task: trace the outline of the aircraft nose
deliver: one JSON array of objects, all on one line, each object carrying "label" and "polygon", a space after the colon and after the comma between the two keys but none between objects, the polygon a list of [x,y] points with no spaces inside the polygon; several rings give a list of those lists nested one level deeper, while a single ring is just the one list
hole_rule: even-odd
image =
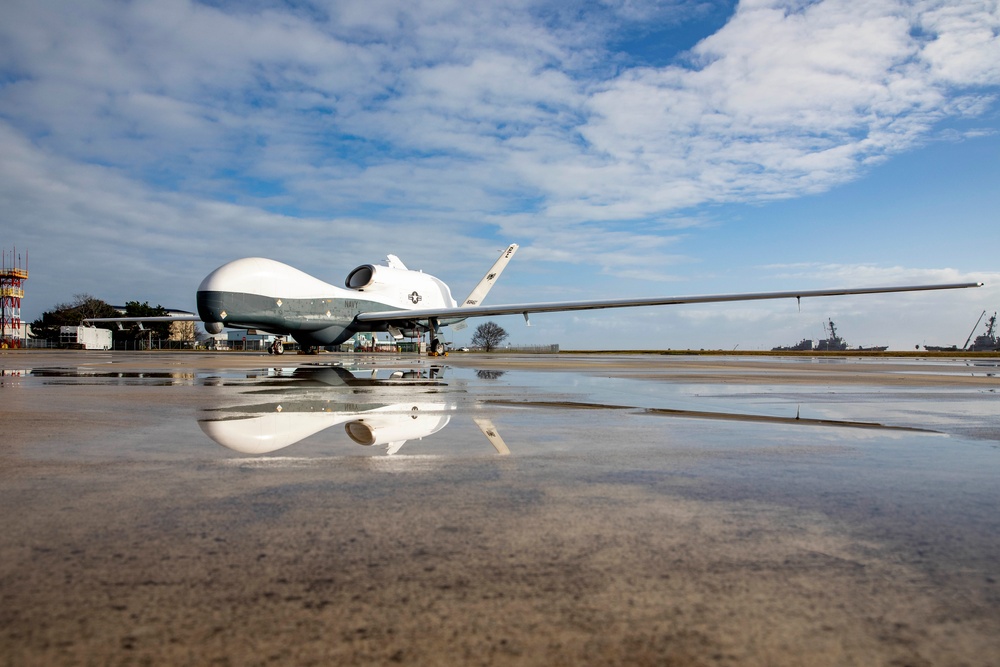
[{"label": "aircraft nose", "polygon": [[197,294],[198,315],[207,323],[225,322],[229,316],[239,309],[237,301],[242,301],[242,295],[259,287],[262,261],[257,258],[246,258],[224,264],[206,276],[199,286]]},{"label": "aircraft nose", "polygon": [[197,307],[199,315],[206,325],[223,322],[226,314],[226,309],[224,295],[222,292],[212,291],[203,291],[199,290],[196,297],[197,301]]}]

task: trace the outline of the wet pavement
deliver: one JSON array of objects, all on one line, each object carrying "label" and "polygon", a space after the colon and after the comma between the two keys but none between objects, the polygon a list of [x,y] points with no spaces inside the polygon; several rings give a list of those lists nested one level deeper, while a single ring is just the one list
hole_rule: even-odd
[{"label": "wet pavement", "polygon": [[997,359],[674,357],[651,355],[455,355],[439,360],[405,356],[54,352],[0,353],[0,507],[0,664],[340,664],[995,665],[1000,649],[1000,365]]}]

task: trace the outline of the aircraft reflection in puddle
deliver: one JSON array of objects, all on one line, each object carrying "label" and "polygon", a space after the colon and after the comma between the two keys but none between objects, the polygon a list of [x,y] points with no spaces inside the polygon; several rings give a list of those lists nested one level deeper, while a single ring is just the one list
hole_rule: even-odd
[{"label": "aircraft reflection in puddle", "polygon": [[732,421],[746,423],[774,424],[794,426],[830,427],[844,429],[860,429],[941,435],[939,431],[925,428],[900,425],[889,425],[875,422],[841,419],[811,418],[801,417],[797,408],[795,417],[789,417],[758,414],[662,408],[645,408],[614,404],[604,404],[562,401],[535,401],[494,399],[485,402],[494,405],[542,408],[552,410],[614,410],[655,416],[707,420]]},{"label": "aircraft reflection in puddle", "polygon": [[[289,399],[284,401],[219,409],[226,417],[199,419],[201,430],[217,443],[240,453],[258,455],[272,453],[334,426],[342,425],[351,442],[368,447],[385,446],[387,455],[396,454],[406,442],[431,436],[447,426],[457,404],[442,394],[423,394],[428,400],[392,401],[400,397],[386,392],[375,400],[376,392],[365,393],[372,401],[345,401],[342,391],[331,394],[324,390],[352,388],[351,396],[357,395],[359,389],[376,387],[444,385],[440,366],[425,370],[390,371],[388,377],[379,377],[377,369],[359,371],[337,366],[306,366],[293,369],[270,369],[264,378],[280,382],[275,388],[256,393],[270,394],[279,393]],[[488,418],[473,420],[500,455],[509,454],[509,450]]]},{"label": "aircraft reflection in puddle", "polygon": [[446,385],[443,378],[444,370],[442,366],[432,366],[426,369],[409,369],[405,370],[349,368],[344,366],[331,364],[311,364],[292,368],[272,368],[258,376],[251,376],[251,379],[280,382],[282,387],[304,388],[309,387],[349,387],[358,388],[382,386],[407,385],[427,386]]}]

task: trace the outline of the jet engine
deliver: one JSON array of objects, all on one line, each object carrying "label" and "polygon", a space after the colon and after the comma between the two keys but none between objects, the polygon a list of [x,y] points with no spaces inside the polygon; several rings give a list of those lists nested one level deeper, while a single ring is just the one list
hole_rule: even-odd
[{"label": "jet engine", "polygon": [[447,285],[431,275],[394,266],[385,266],[366,264],[357,267],[349,273],[345,281],[345,286],[349,289],[378,296],[379,301],[397,308],[430,307],[454,307],[455,303]]},{"label": "jet engine", "polygon": [[346,278],[345,285],[347,288],[361,290],[371,286],[377,282],[386,282],[377,280],[379,267],[369,264],[359,266],[351,271]]}]

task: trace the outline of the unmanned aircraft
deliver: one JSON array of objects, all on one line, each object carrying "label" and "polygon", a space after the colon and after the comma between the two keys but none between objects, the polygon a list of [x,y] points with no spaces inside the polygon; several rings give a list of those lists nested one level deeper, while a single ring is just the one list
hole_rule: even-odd
[{"label": "unmanned aircraft", "polygon": [[[434,276],[407,268],[396,255],[388,255],[385,265],[363,264],[348,273],[343,287],[337,287],[283,263],[259,257],[239,259],[217,268],[204,279],[197,290],[198,316],[130,318],[90,318],[86,322],[202,321],[207,332],[220,333],[224,327],[259,331],[293,339],[306,349],[339,344],[362,332],[387,332],[397,340],[432,334],[431,354],[443,352],[445,343],[442,327],[462,325],[467,318],[522,314],[527,322],[529,314],[629,307],[885,293],[970,288],[982,286],[981,282],[835,289],[531,303],[486,306],[481,303],[519,247],[511,243],[460,306],[446,284]],[[283,351],[279,343],[274,352]]]}]

